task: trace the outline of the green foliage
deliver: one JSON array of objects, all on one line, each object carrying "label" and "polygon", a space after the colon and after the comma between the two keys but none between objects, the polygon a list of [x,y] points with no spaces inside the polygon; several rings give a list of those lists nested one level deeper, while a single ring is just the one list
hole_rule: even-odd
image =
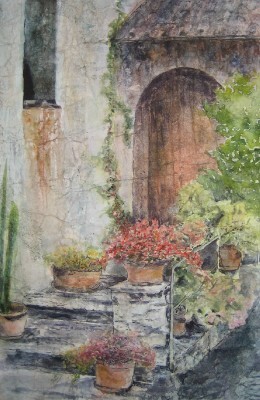
[{"label": "green foliage", "polygon": [[3,286],[4,263],[4,242],[6,227],[7,211],[6,207],[7,199],[7,165],[6,163],[2,180],[1,193],[2,198],[1,201],[0,230],[0,288],[4,287]]},{"label": "green foliage", "polygon": [[124,13],[122,11],[121,1],[116,1],[117,18],[109,25],[108,42],[109,49],[107,57],[107,72],[103,76],[103,93],[106,97],[108,101],[109,110],[105,121],[109,124],[111,129],[113,124],[113,120],[116,114],[122,115],[124,122],[124,129],[123,134],[125,142],[129,147],[130,143],[131,137],[130,133],[132,125],[131,111],[118,96],[116,88],[116,75],[119,65],[118,49],[118,45],[115,39],[118,32],[123,25],[126,19],[127,15]]},{"label": "green foliage", "polygon": [[123,136],[125,144],[129,147],[131,140],[131,131],[133,123],[130,110],[119,97],[116,88],[116,75],[119,67],[118,46],[116,40],[116,36],[126,19],[126,15],[122,11],[122,2],[117,0],[116,3],[117,18],[109,25],[108,42],[109,49],[107,57],[107,71],[103,76],[103,93],[107,99],[108,103],[108,112],[105,121],[108,125],[107,135],[105,139],[99,156],[103,169],[108,175],[106,183],[103,187],[97,189],[100,195],[109,202],[107,213],[113,222],[112,231],[114,231],[116,226],[124,224],[129,218],[129,213],[125,211],[123,201],[118,193],[120,185],[119,182],[118,165],[115,153],[113,149],[114,139],[115,134],[114,129],[114,120],[117,115],[123,116]]},{"label": "green foliage", "polygon": [[209,233],[207,239],[209,240],[215,237],[220,239],[220,245],[227,243],[236,245],[241,251],[258,250],[260,239],[260,225],[258,219],[255,218],[253,214],[246,209],[245,202],[238,202],[232,203],[231,200],[224,200],[216,201],[211,191],[205,189],[198,181],[193,181],[182,189],[179,193],[178,202],[178,212],[177,217],[183,222],[202,221],[207,225]]},{"label": "green foliage", "polygon": [[76,382],[80,377],[80,375],[87,375],[93,366],[93,361],[86,362],[78,358],[78,348],[76,349],[68,350],[67,352],[63,354],[63,358],[66,370],[67,369],[72,369],[73,371],[77,371],[77,373],[75,373],[73,377],[73,381]]},{"label": "green foliage", "polygon": [[5,259],[5,266],[3,278],[3,286],[1,300],[1,304],[0,308],[1,308],[3,312],[8,312],[10,308],[11,303],[10,302],[11,275],[12,268],[15,254],[15,247],[17,238],[19,221],[19,212],[16,203],[12,202],[10,213],[9,215],[8,228],[7,245]]},{"label": "green foliage", "polygon": [[219,172],[213,171],[209,171],[202,176],[199,181],[206,187],[212,190],[218,200],[220,197],[234,201],[245,201],[248,208],[257,215],[259,215],[260,207],[259,170],[260,158],[260,109],[259,105],[260,91],[260,75],[250,77],[248,76],[236,75],[228,84],[221,88],[217,89],[215,102],[204,106],[207,116],[215,120],[217,132],[225,138],[225,142],[218,147],[212,154],[218,165]]},{"label": "green foliage", "polygon": [[194,181],[189,184],[185,186],[181,189],[179,193],[177,202],[178,214],[178,218],[183,222],[191,222],[199,220],[203,220],[208,226],[216,224],[217,220],[221,217],[219,208],[211,192],[203,187],[201,184],[196,181]]},{"label": "green foliage", "polygon": [[[1,220],[0,239],[1,243],[0,248],[0,311],[4,313],[9,312],[11,304],[10,301],[11,274],[15,255],[15,247],[17,238],[19,221],[19,213],[16,204],[12,201],[9,216],[7,219],[7,166],[5,166],[2,183],[1,213]],[[6,230],[6,225],[7,221],[9,223]]]},{"label": "green foliage", "polygon": [[220,320],[227,322],[231,325],[234,315],[241,310],[248,299],[242,294],[240,282],[229,275],[225,275],[217,271],[213,274],[211,274],[211,279],[202,282],[200,277],[182,268],[177,268],[175,272],[175,288],[173,300],[173,307],[178,308],[181,304],[185,304],[186,314],[186,318],[191,318],[194,314],[201,322],[211,324]]},{"label": "green foliage", "polygon": [[106,259],[103,252],[93,247],[89,247],[83,250],[78,247],[74,246],[59,246],[53,253],[47,254],[44,258],[47,264],[51,264],[57,268],[61,269],[65,269],[73,271],[78,270],[83,270],[89,272],[97,272],[102,270],[106,263]]}]

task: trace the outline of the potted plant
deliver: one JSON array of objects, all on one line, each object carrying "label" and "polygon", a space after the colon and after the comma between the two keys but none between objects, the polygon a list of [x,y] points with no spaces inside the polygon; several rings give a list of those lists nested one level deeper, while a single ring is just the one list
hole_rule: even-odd
[{"label": "potted plant", "polygon": [[53,276],[53,284],[55,288],[65,290],[82,291],[95,288],[100,279],[101,273],[106,264],[106,257],[100,250],[89,247],[83,250],[78,246],[62,246],[57,248],[54,252],[45,256],[45,261],[52,266]]},{"label": "potted plant", "polygon": [[22,335],[24,330],[27,318],[27,310],[25,306],[19,303],[11,302],[10,297],[11,279],[12,271],[15,255],[17,235],[18,232],[19,216],[18,208],[14,202],[11,203],[9,215],[7,213],[7,165],[4,171],[2,183],[1,213],[0,218],[0,337],[18,337]]},{"label": "potted plant", "polygon": [[173,313],[172,328],[173,336],[175,337],[179,337],[183,336],[186,332],[186,309],[185,305],[181,304],[179,306],[175,308]]},{"label": "potted plant", "polygon": [[154,220],[150,222],[146,220],[142,220],[121,230],[119,234],[112,240],[107,250],[107,255],[108,259],[114,259],[122,261],[128,273],[128,280],[132,285],[153,284],[160,284],[163,280],[163,272],[166,263],[170,263],[174,260],[185,259],[188,264],[200,266],[201,262],[200,256],[192,250],[192,247],[185,242],[186,237],[179,231],[175,230],[173,226],[159,225],[158,221]]},{"label": "potted plant", "polygon": [[135,366],[140,366],[152,369],[155,367],[155,353],[148,345],[144,343],[135,335],[128,335],[118,333],[105,335],[95,339],[90,340],[89,343],[67,352],[64,356],[66,366],[76,369],[78,373],[87,373],[92,366],[95,365],[96,385],[101,391],[115,393],[129,389],[132,385],[134,369]]},{"label": "potted plant", "polygon": [[186,186],[180,191],[178,201],[178,212],[177,216],[182,222],[203,221],[208,228],[207,238],[210,242],[213,238],[218,239],[219,251],[219,268],[224,271],[233,271],[239,268],[243,255],[247,251],[257,251],[260,237],[260,231],[259,222],[246,208],[245,202],[231,202],[231,200],[222,200],[216,201],[211,191],[206,189],[199,182],[195,181]]}]

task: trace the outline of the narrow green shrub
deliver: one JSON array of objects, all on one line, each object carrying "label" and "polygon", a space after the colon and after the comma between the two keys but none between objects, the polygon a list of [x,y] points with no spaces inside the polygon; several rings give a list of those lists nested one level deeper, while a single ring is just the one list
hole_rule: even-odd
[{"label": "narrow green shrub", "polygon": [[1,194],[2,198],[1,203],[0,226],[0,290],[2,287],[3,283],[4,263],[4,240],[6,228],[7,210],[6,204],[7,200],[7,165],[5,165],[1,188]]},{"label": "narrow green shrub", "polygon": [[9,312],[11,304],[10,299],[11,275],[13,263],[15,255],[15,249],[18,231],[19,219],[19,212],[17,206],[13,201],[11,204],[10,212],[7,219],[7,166],[5,166],[2,183],[1,213],[0,228],[0,312],[5,313]]},{"label": "narrow green shrub", "polygon": [[11,207],[9,216],[8,227],[7,243],[5,259],[5,266],[3,276],[3,288],[1,302],[1,308],[3,312],[8,312],[10,309],[10,298],[11,276],[11,272],[15,254],[15,246],[18,232],[19,218],[19,212],[16,205],[13,201]]}]

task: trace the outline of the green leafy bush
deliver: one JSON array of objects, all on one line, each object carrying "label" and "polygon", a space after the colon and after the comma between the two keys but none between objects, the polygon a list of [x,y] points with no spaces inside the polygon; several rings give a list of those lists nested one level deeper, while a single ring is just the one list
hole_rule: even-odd
[{"label": "green leafy bush", "polygon": [[79,270],[83,270],[89,272],[96,272],[100,271],[105,267],[106,263],[106,258],[103,252],[95,248],[89,247],[87,249],[83,250],[76,246],[60,246],[52,253],[46,255],[45,258],[46,263],[50,264],[59,269],[65,269],[73,271]]},{"label": "green leafy bush", "polygon": [[250,212],[246,208],[245,202],[237,202],[233,203],[229,200],[216,201],[212,193],[196,181],[187,185],[180,191],[177,204],[178,212],[177,217],[183,222],[202,221],[207,225],[208,229],[207,239],[218,238],[220,245],[227,244],[233,244],[238,247],[241,251],[257,251],[259,246],[260,238],[260,227],[259,220]]},{"label": "green leafy bush", "polygon": [[200,177],[199,181],[206,188],[211,190],[216,200],[229,199],[233,201],[245,201],[246,207],[259,216],[260,208],[260,194],[259,175],[260,153],[260,109],[259,105],[260,93],[260,75],[250,76],[237,75],[227,83],[228,84],[216,90],[216,101],[210,104],[206,104],[204,108],[208,117],[216,120],[216,131],[226,140],[211,154],[218,164],[218,171],[210,170]]}]

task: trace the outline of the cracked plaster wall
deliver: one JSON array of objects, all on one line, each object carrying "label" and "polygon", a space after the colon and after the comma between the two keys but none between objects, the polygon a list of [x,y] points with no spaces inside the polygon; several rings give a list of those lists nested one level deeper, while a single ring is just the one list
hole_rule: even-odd
[{"label": "cracked plaster wall", "polygon": [[[40,113],[39,119],[31,112],[31,118],[40,126],[47,113],[54,119],[54,128],[49,135],[54,142],[48,146],[51,156],[46,184],[49,193],[42,193],[42,181],[33,163],[33,150],[29,148],[35,145],[38,133],[35,127],[35,138],[27,135],[26,125],[23,133],[23,118],[28,117],[28,110],[23,112],[23,71],[25,0],[0,0],[0,44],[1,48],[0,61],[1,65],[0,96],[0,140],[1,146],[0,171],[3,171],[5,160],[8,160],[10,189],[19,206],[21,216],[19,248],[14,285],[17,298],[21,297],[29,290],[38,290],[49,285],[51,278],[50,272],[43,264],[42,255],[46,252],[52,250],[56,245],[74,240],[85,240],[94,244],[99,243],[109,222],[105,212],[106,204],[96,192],[95,186],[105,183],[105,176],[102,170],[94,167],[92,157],[97,155],[102,145],[107,128],[104,123],[107,107],[106,100],[101,93],[101,78],[106,69],[108,24],[116,17],[115,2],[111,0],[57,0],[56,45],[56,102],[62,108],[53,113],[60,113],[59,121],[54,118],[51,110]],[[122,5],[127,13],[139,2],[135,0],[124,0]],[[54,137],[59,131],[57,141]]]}]

